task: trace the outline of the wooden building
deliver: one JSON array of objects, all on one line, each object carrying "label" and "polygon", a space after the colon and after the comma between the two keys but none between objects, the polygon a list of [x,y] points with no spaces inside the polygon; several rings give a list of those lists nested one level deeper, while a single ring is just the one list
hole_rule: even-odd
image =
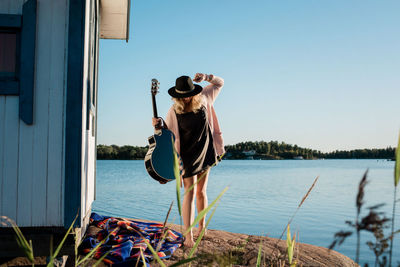
[{"label": "wooden building", "polygon": [[[49,236],[53,236],[55,245],[76,217],[75,234],[79,241],[87,225],[95,195],[96,138],[99,38],[128,40],[130,0],[0,0],[0,215],[12,218],[28,237],[32,239],[36,255],[48,253]],[[3,225],[0,229],[0,257],[21,255],[16,245],[12,229]]]}]

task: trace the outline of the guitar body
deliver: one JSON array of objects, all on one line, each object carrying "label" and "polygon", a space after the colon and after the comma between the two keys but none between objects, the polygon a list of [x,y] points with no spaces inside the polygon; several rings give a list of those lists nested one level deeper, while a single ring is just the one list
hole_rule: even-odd
[{"label": "guitar body", "polygon": [[171,181],[175,179],[174,172],[174,136],[172,132],[167,129],[161,129],[156,131],[156,133],[148,138],[149,144],[149,149],[145,157],[145,166],[147,171],[151,177],[160,182],[165,183]]},{"label": "guitar body", "polygon": [[[161,125],[156,125],[155,135],[148,137],[149,145],[149,149],[145,157],[145,165],[146,169],[150,176],[161,183],[165,183],[170,181],[175,180],[174,169],[174,157],[175,149],[174,142],[175,138],[173,134],[170,130],[161,127]],[[159,82],[155,79],[152,79],[152,84],[151,88],[153,111],[153,117],[158,119],[157,111],[155,95],[158,93]]]}]

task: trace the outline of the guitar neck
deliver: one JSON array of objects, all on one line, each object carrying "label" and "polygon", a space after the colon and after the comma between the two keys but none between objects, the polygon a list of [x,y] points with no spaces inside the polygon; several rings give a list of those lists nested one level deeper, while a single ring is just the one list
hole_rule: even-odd
[{"label": "guitar neck", "polygon": [[158,118],[157,109],[156,103],[155,94],[152,94],[152,100],[153,112],[153,116],[154,118]]}]

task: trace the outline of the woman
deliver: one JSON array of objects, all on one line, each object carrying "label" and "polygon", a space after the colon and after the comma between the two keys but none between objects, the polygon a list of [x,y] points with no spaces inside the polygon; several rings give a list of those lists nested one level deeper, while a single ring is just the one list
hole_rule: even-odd
[{"label": "woman", "polygon": [[[222,78],[212,75],[197,73],[193,80],[198,83],[205,81],[211,83],[203,89],[199,84],[193,84],[191,77],[186,76],[182,76],[176,79],[176,85],[169,89],[168,93],[172,96],[173,104],[167,114],[164,126],[173,132],[175,136],[175,148],[180,156],[183,166],[182,175],[185,193],[182,205],[182,213],[185,231],[194,222],[194,200],[196,195],[196,203],[198,214],[208,206],[206,190],[207,186],[210,168],[218,162],[219,157],[225,153],[222,135],[213,105],[215,100],[223,86],[224,82]],[[188,247],[193,247],[194,243],[192,230],[191,229],[185,240],[184,245]],[[198,235],[205,226],[205,217],[199,222]],[[153,126],[160,125],[161,118],[153,118]],[[193,190],[187,192],[190,187],[198,181]]]}]

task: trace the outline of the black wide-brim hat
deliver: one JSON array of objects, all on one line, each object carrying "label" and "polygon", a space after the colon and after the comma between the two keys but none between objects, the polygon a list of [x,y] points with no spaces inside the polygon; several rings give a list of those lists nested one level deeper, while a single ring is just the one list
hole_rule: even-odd
[{"label": "black wide-brim hat", "polygon": [[169,95],[170,95],[175,98],[181,98],[190,97],[199,94],[202,90],[203,89],[200,85],[196,84],[193,84],[192,79],[188,76],[181,76],[176,79],[176,81],[175,86],[169,89],[168,91]]}]

